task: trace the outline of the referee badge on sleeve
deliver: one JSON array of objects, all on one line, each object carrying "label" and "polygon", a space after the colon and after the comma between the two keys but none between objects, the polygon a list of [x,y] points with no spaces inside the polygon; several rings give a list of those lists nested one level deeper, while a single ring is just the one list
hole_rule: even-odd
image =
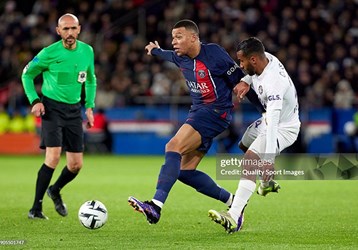
[{"label": "referee badge on sleeve", "polygon": [[82,84],[86,81],[87,73],[86,71],[80,71],[78,75],[78,77],[77,81]]}]

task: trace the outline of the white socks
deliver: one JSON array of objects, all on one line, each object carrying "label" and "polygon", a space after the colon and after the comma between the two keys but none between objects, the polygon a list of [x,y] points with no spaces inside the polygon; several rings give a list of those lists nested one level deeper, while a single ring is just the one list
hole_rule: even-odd
[{"label": "white socks", "polygon": [[240,216],[242,211],[246,205],[249,199],[255,190],[256,188],[256,183],[250,180],[245,179],[241,179],[238,185],[238,189],[236,191],[234,199],[230,209],[228,211],[232,218],[237,222]]},{"label": "white socks", "polygon": [[152,199],[152,202],[159,207],[162,208],[164,204],[162,202],[155,199]]},{"label": "white socks", "polygon": [[225,204],[228,206],[231,206],[233,201],[233,194],[230,193],[230,197],[229,198],[226,202]]}]

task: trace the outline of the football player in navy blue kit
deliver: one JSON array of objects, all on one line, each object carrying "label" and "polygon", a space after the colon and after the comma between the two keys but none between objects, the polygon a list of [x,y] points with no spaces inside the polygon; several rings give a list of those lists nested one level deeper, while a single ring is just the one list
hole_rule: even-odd
[{"label": "football player in navy blue kit", "polygon": [[[132,196],[128,199],[129,204],[136,210],[144,214],[149,224],[154,224],[159,221],[162,208],[174,183],[178,180],[194,188],[200,193],[221,201],[230,206],[233,198],[232,194],[216,184],[213,179],[206,174],[196,169],[201,160],[212,144],[214,138],[226,129],[231,121],[233,109],[232,92],[234,87],[249,90],[249,85],[244,82],[240,82],[244,75],[236,63],[223,48],[216,44],[205,44],[200,42],[198,26],[190,20],[181,20],[175,24],[172,30],[172,43],[174,50],[162,50],[157,41],[149,43],[145,48],[148,55],[155,56],[173,63],[178,66],[185,78],[192,101],[192,105],[186,120],[171,140],[165,146],[165,162],[160,171],[155,194],[152,200],[143,202]],[[253,95],[258,100],[254,103],[259,103],[257,96],[254,92]],[[250,91],[245,95],[250,99]]]}]

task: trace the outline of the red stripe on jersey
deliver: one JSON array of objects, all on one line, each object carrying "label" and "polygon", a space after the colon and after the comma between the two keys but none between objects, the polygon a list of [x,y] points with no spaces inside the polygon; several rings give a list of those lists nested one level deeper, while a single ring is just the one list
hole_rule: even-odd
[{"label": "red stripe on jersey", "polygon": [[225,112],[221,115],[220,116],[221,118],[226,119],[227,115],[227,112]]},{"label": "red stripe on jersey", "polygon": [[210,73],[208,69],[204,63],[198,60],[195,60],[196,64],[195,66],[195,70],[197,86],[197,90],[201,92],[203,102],[206,103],[210,103],[214,102],[217,98],[216,92],[216,88],[215,84],[212,79]]}]

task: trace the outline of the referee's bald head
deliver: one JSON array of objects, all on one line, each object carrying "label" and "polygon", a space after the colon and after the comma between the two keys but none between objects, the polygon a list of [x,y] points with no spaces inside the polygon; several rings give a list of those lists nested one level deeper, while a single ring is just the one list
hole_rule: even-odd
[{"label": "referee's bald head", "polygon": [[58,25],[59,27],[61,22],[69,19],[73,19],[78,25],[79,23],[79,22],[78,18],[74,15],[70,13],[67,13],[63,15],[58,19]]}]

